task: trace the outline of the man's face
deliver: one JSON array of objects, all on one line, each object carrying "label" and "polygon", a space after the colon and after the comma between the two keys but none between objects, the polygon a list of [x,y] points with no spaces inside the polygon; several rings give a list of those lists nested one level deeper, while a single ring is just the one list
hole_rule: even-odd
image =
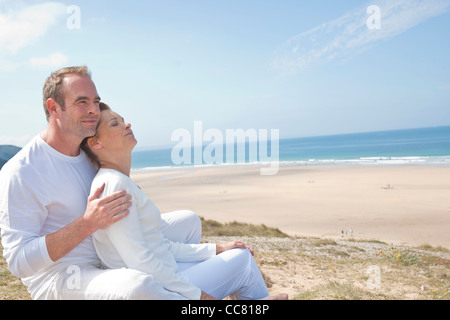
[{"label": "man's face", "polygon": [[82,139],[92,136],[95,134],[98,121],[100,117],[100,111],[99,106],[100,98],[97,92],[95,85],[92,80],[87,77],[74,74],[64,76],[62,88],[65,102],[65,111],[62,112],[61,121],[63,128],[72,134]]}]

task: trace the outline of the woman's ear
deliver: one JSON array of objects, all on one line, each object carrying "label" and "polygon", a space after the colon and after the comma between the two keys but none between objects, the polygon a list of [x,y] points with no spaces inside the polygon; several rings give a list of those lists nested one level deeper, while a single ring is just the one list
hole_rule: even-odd
[{"label": "woman's ear", "polygon": [[87,143],[90,148],[94,150],[99,150],[103,147],[101,143],[97,137],[90,137],[89,139],[88,137]]}]

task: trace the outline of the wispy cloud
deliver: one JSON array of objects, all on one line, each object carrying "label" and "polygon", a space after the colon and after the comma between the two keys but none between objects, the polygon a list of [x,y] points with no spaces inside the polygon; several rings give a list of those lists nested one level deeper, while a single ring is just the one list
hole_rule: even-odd
[{"label": "wispy cloud", "polygon": [[11,53],[16,53],[18,50],[42,37],[46,33],[50,26],[56,22],[58,18],[65,13],[66,6],[59,3],[49,2],[47,3],[39,4],[26,7],[17,10],[11,10],[5,13],[0,13],[0,48]]},{"label": "wispy cloud", "polygon": [[46,57],[35,57],[31,58],[29,62],[32,67],[58,67],[63,65],[69,60],[66,56],[61,53],[57,52],[50,55]]},{"label": "wispy cloud", "polygon": [[[374,0],[364,6],[353,10],[334,20],[326,22],[312,29],[293,36],[282,45],[277,56],[272,62],[272,68],[284,75],[294,75],[310,67],[337,59],[343,59],[362,52],[378,42],[392,38],[401,34],[421,23],[446,12],[450,6],[450,0],[384,0],[378,1]],[[366,12],[370,4],[380,7],[381,29],[369,29],[366,22],[371,15]]]},{"label": "wispy cloud", "polygon": [[33,5],[24,6],[21,1],[17,2],[7,1],[2,1],[0,15],[0,69],[7,70],[13,69],[23,64],[5,57],[16,54],[20,50],[42,38],[59,19],[66,14],[66,5],[54,2],[49,2]]}]

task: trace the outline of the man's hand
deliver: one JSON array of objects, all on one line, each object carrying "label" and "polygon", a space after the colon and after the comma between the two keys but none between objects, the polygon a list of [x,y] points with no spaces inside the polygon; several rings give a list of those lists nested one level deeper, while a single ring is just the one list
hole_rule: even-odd
[{"label": "man's hand", "polygon": [[86,238],[99,229],[105,228],[114,223],[127,216],[129,212],[128,208],[131,206],[131,196],[124,191],[119,191],[113,194],[100,199],[100,194],[104,191],[104,184],[95,191],[93,195],[89,197],[85,213],[79,218],[56,232],[46,236],[47,251],[52,261],[57,261],[66,255]]},{"label": "man's hand", "polygon": [[103,229],[127,216],[129,212],[128,208],[131,206],[131,196],[127,194],[123,189],[103,198],[99,198],[104,189],[105,185],[104,184],[96,190],[88,199],[86,211],[84,215],[84,219],[87,224],[88,228],[92,230],[91,234],[100,229]]}]

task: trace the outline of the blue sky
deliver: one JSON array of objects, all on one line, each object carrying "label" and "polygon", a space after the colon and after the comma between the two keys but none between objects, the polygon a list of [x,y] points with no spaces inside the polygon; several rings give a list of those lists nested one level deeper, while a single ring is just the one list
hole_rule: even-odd
[{"label": "blue sky", "polygon": [[[2,99],[0,105],[0,144],[23,145],[46,126],[41,99],[42,84],[50,72],[62,66],[86,64],[90,68],[101,98],[131,123],[140,147],[169,145],[172,131],[182,127],[193,132],[194,121],[203,121],[203,129],[279,129],[280,138],[450,125],[450,0],[380,0],[359,1],[246,0],[86,1],[38,1],[0,0],[0,87]],[[380,29],[369,29],[366,22],[373,15],[366,8],[375,4],[380,10]],[[75,4],[81,14],[77,16],[69,8]],[[79,21],[79,28],[73,23]]]}]

